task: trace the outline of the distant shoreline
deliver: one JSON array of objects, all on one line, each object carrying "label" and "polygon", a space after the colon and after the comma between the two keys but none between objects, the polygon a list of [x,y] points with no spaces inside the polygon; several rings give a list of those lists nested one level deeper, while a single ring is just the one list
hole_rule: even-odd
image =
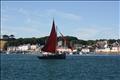
[{"label": "distant shoreline", "polygon": [[[113,52],[110,53],[106,52],[108,53],[102,52],[97,53],[99,52],[95,53],[97,52],[86,52],[88,53],[78,54],[66,54],[69,56],[120,56],[120,52],[118,53],[111,53]],[[15,55],[13,54],[17,55],[21,55],[19,54],[24,55],[42,55],[42,53],[38,52],[24,52],[26,53],[22,52],[24,53],[20,52],[22,53],[16,52],[10,52],[9,54],[6,52],[1,52],[2,55]]]}]

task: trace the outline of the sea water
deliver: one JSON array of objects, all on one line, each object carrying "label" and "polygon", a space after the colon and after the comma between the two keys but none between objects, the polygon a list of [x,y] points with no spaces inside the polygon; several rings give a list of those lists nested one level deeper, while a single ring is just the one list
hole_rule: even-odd
[{"label": "sea water", "polygon": [[1,54],[1,80],[120,80],[120,56],[112,56],[114,55],[108,56],[68,56],[67,59],[63,60],[42,60],[38,59],[36,55],[24,54]]}]

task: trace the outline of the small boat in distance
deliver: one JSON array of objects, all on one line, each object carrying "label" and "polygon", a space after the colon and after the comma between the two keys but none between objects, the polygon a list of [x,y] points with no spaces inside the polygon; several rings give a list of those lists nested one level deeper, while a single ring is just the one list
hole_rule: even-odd
[{"label": "small boat in distance", "polygon": [[55,24],[53,19],[52,29],[51,30],[50,36],[49,36],[47,41],[45,45],[41,50],[42,52],[42,56],[38,56],[39,59],[65,59],[66,58],[66,54],[65,53],[61,53],[57,52],[57,48],[56,50],[57,46],[57,34]]}]

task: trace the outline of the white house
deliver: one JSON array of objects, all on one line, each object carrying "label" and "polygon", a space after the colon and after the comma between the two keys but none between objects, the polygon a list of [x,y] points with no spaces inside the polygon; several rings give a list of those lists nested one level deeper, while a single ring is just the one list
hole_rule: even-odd
[{"label": "white house", "polygon": [[106,48],[102,49],[97,49],[94,51],[99,52],[110,52],[110,48]]},{"label": "white house", "polygon": [[80,51],[85,52],[90,52],[90,49],[88,48],[84,48]]},{"label": "white house", "polygon": [[17,47],[13,46],[11,46],[7,48],[7,51],[16,51],[17,49]]},{"label": "white house", "polygon": [[30,48],[30,50],[35,50],[40,46],[36,45],[31,45]]},{"label": "white house", "polygon": [[120,47],[112,47],[111,53],[112,52],[120,52]]},{"label": "white house", "polygon": [[58,46],[62,46],[62,43],[64,42],[60,41],[58,42]]},{"label": "white house", "polygon": [[22,45],[18,46],[18,50],[21,51],[28,51],[30,48],[30,44],[26,44],[28,45]]}]

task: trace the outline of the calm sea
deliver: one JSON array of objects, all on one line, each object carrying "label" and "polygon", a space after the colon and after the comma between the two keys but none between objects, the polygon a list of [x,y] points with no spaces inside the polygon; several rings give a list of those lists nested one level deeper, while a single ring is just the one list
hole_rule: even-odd
[{"label": "calm sea", "polygon": [[1,80],[120,80],[120,56],[70,56],[66,58],[68,59],[62,60],[39,60],[36,55],[18,54],[13,54],[5,55],[7,54],[2,54],[1,57]]}]

